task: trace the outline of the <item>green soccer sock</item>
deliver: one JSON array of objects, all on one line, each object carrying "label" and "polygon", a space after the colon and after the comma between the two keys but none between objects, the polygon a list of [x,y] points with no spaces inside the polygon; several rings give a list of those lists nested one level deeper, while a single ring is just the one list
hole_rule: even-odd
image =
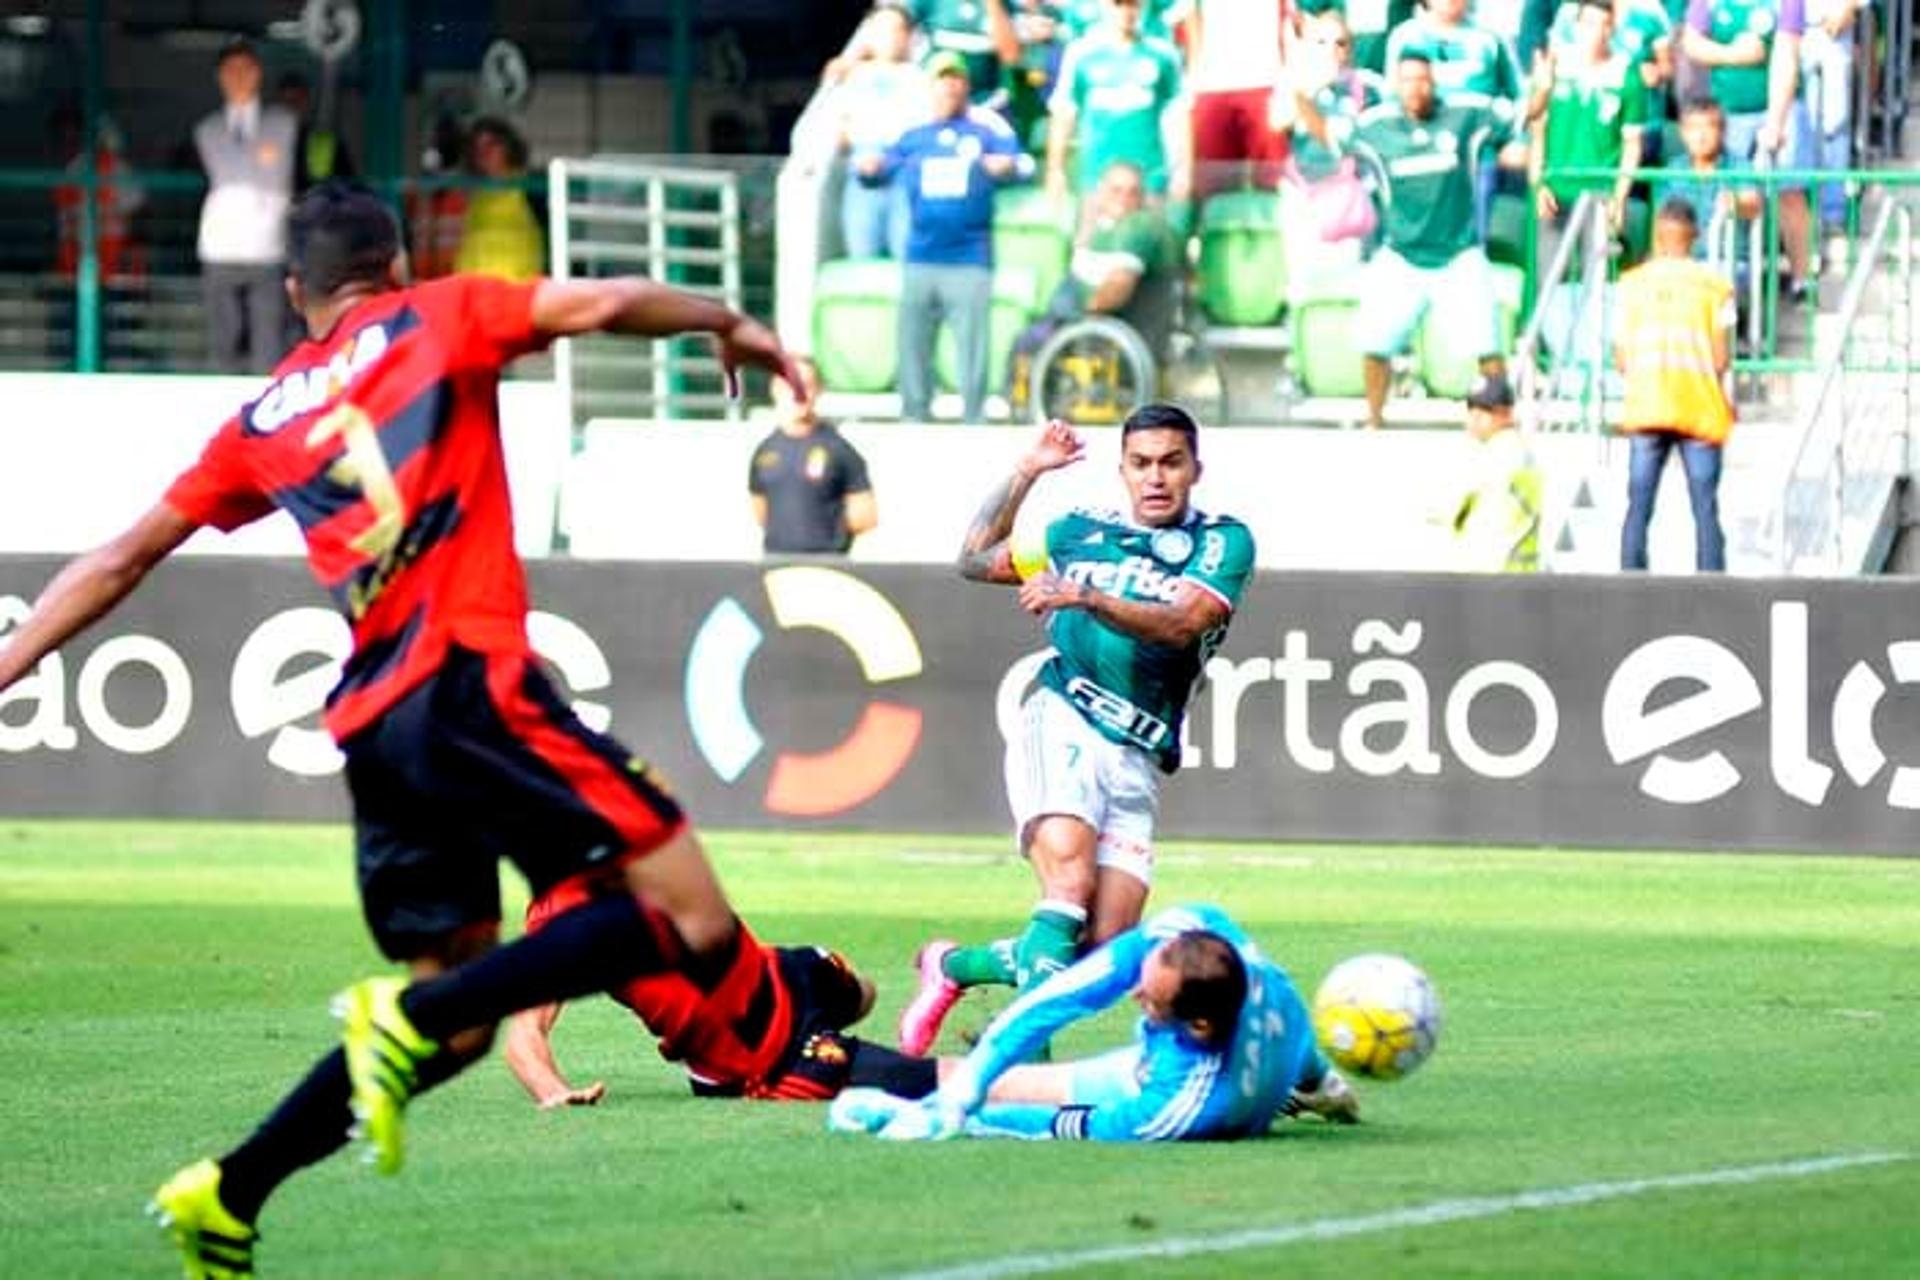
[{"label": "green soccer sock", "polygon": [[1019,989],[1024,990],[1072,964],[1077,954],[1079,939],[1086,923],[1087,911],[1078,905],[1054,900],[1043,900],[1037,905],[1015,947],[1015,974]]},{"label": "green soccer sock", "polygon": [[1016,938],[1002,938],[983,945],[957,948],[947,954],[942,963],[943,974],[963,988],[990,985],[1014,986],[1016,979],[1014,952]]}]

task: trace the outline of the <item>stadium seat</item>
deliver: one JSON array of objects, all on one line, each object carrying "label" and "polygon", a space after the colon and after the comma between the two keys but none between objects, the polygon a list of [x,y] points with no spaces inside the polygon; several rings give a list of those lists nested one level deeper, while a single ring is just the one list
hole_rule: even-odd
[{"label": "stadium seat", "polygon": [[[993,293],[989,318],[988,394],[998,393],[1006,387],[1008,361],[1014,341],[1039,312],[1031,302],[1034,290],[1033,275],[1029,269],[1014,265],[997,265],[994,272]],[[936,384],[943,389],[956,390],[958,386],[956,349],[951,328],[942,324],[936,344],[935,361]]]},{"label": "stadium seat", "polygon": [[[1478,366],[1482,353],[1465,350],[1458,340],[1459,327],[1448,323],[1445,313],[1436,308],[1428,310],[1415,341],[1415,357],[1419,376],[1430,395],[1453,399],[1463,398],[1479,375]],[[1511,352],[1518,327],[1518,319],[1524,302],[1525,272],[1518,266],[1495,264],[1491,271],[1498,308],[1498,323],[1502,352]]]},{"label": "stadium seat", "polygon": [[1292,353],[1294,374],[1304,394],[1316,397],[1351,397],[1365,393],[1361,356],[1353,336],[1358,304],[1354,278],[1349,277],[1297,292],[1291,300]]},{"label": "stadium seat", "polygon": [[1276,323],[1285,305],[1287,278],[1279,196],[1272,192],[1246,191],[1219,194],[1206,201],[1200,215],[1199,303],[1209,318],[1220,325],[1259,326]]},{"label": "stadium seat", "polygon": [[865,393],[887,391],[894,386],[898,363],[897,338],[898,304],[902,289],[900,264],[895,261],[846,259],[822,263],[817,271],[812,321],[812,349],[823,386],[833,391]]},{"label": "stadium seat", "polygon": [[1042,311],[1067,271],[1072,248],[1071,209],[1058,206],[1040,188],[1029,186],[1001,187],[995,194],[993,251],[996,268],[1023,268],[1031,273],[1034,296],[1027,302],[1031,311]]},{"label": "stadium seat", "polygon": [[1507,264],[1525,269],[1528,265],[1528,198],[1522,195],[1502,193],[1495,196],[1489,211],[1486,251],[1490,260],[1496,264]]},{"label": "stadium seat", "polygon": [[[1621,265],[1625,267],[1635,265],[1644,260],[1650,252],[1654,208],[1645,200],[1632,196],[1627,203],[1621,237],[1625,247],[1625,260]],[[1703,235],[1706,229],[1706,222],[1704,218],[1700,226]]]}]

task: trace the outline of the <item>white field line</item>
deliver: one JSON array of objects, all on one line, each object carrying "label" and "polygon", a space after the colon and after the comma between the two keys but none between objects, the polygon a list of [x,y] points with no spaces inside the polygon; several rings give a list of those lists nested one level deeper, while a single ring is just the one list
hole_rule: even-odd
[{"label": "white field line", "polygon": [[910,1273],[900,1280],[1001,1280],[1152,1259],[1175,1259],[1243,1251],[1504,1216],[1521,1211],[1563,1209],[1656,1192],[1802,1178],[1913,1159],[1905,1152],[1869,1152],[1680,1174],[1525,1191],[1507,1195],[1453,1199],[1357,1216],[1328,1218],[1213,1235],[1174,1237],[1163,1240],[1080,1250],[1010,1255],[942,1269]]}]

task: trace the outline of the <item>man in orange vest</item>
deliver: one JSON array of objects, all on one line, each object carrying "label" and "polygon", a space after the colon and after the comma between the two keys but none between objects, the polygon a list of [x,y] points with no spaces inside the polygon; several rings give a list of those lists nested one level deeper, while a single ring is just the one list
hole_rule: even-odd
[{"label": "man in orange vest", "polygon": [[1673,197],[1661,205],[1655,221],[1652,259],[1622,277],[1620,315],[1613,354],[1627,386],[1621,428],[1631,435],[1628,509],[1623,528],[1621,566],[1628,571],[1648,568],[1647,536],[1659,482],[1669,454],[1677,445],[1685,471],[1696,528],[1696,568],[1702,572],[1725,572],[1725,542],[1717,507],[1723,448],[1735,414],[1726,386],[1736,305],[1731,280],[1690,255],[1698,232],[1698,214],[1687,200]]}]

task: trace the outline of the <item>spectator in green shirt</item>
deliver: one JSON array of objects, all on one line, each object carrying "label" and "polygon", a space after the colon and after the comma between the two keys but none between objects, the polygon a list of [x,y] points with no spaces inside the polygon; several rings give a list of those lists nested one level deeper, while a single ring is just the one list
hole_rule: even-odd
[{"label": "spectator in green shirt", "polygon": [[[1708,69],[1711,94],[1725,110],[1727,147],[1733,156],[1792,170],[1809,169],[1813,161],[1811,130],[1800,94],[1800,49],[1805,27],[1805,0],[1690,0],[1682,45],[1691,61]],[[1805,183],[1796,181],[1777,187],[1781,234],[1790,274],[1788,297],[1796,303],[1810,299],[1811,211]]]},{"label": "spectator in green shirt", "polygon": [[[1612,21],[1611,49],[1631,62],[1645,95],[1643,158],[1649,164],[1661,162],[1658,150],[1662,124],[1670,117],[1670,90],[1674,75],[1674,27],[1660,0],[1611,0]],[[1548,50],[1579,43],[1578,18],[1583,0],[1567,0],[1558,7],[1548,38]]]},{"label": "spectator in green shirt", "polygon": [[926,35],[929,53],[954,52],[965,60],[973,103],[999,108],[1003,97],[1001,65],[1012,65],[1020,58],[1020,45],[1004,0],[910,0],[909,13]]},{"label": "spectator in green shirt", "polygon": [[1301,7],[1307,12],[1315,13],[1332,8],[1343,9],[1345,18],[1354,40],[1353,55],[1355,67],[1378,74],[1385,73],[1387,66],[1387,46],[1391,32],[1412,18],[1416,11],[1415,0],[1304,0]]},{"label": "spectator in green shirt", "polygon": [[[1399,59],[1410,54],[1424,54],[1432,70],[1436,90],[1443,103],[1489,99],[1516,106],[1523,91],[1516,57],[1507,41],[1468,19],[1469,0],[1427,0],[1426,9],[1394,29],[1388,40],[1386,54],[1387,75],[1392,76]],[[1489,151],[1475,158],[1475,228],[1481,239],[1485,238],[1499,173],[1493,152]]]},{"label": "spectator in green shirt", "polygon": [[1515,102],[1523,89],[1515,56],[1505,40],[1468,19],[1469,0],[1428,0],[1426,8],[1392,30],[1386,45],[1386,71],[1390,77],[1400,57],[1410,53],[1422,53],[1430,64],[1437,93],[1443,102],[1450,102],[1465,94]]},{"label": "spectator in green shirt", "polygon": [[[1127,161],[1144,173],[1149,193],[1185,200],[1190,177],[1189,134],[1183,119],[1170,122],[1162,118],[1181,99],[1180,57],[1169,43],[1140,34],[1141,0],[1106,0],[1107,24],[1067,46],[1052,100],[1046,164],[1046,190],[1059,199],[1069,192],[1067,151],[1074,150],[1077,181],[1071,185],[1078,195],[1088,194],[1113,161]],[[1166,140],[1170,135],[1182,150],[1170,156]]]},{"label": "spectator in green shirt", "polygon": [[[1617,235],[1624,226],[1627,200],[1641,162],[1646,100],[1635,62],[1613,45],[1614,12],[1612,0],[1578,0],[1572,42],[1552,46],[1537,64],[1534,106],[1544,108],[1536,126],[1539,137],[1530,154],[1539,231],[1536,248],[1536,273],[1550,264],[1578,195],[1588,191],[1606,194],[1609,232]],[[1554,170],[1611,170],[1612,179],[1555,177]]]},{"label": "spectator in green shirt", "polygon": [[[1064,38],[1069,41],[1088,35],[1101,25],[1105,16],[1105,0],[1054,0],[1050,7],[1054,10]],[[1173,40],[1177,9],[1182,8],[1182,0],[1143,0],[1140,30],[1143,35],[1169,41]]]},{"label": "spectator in green shirt", "polygon": [[[1380,77],[1354,65],[1352,34],[1338,9],[1331,8],[1305,18],[1301,38],[1295,42],[1287,68],[1289,85],[1311,96],[1317,111],[1334,134],[1347,137],[1361,114],[1385,101],[1387,87]],[[1294,109],[1294,97],[1290,94],[1276,94],[1270,124],[1290,134],[1290,162],[1301,178],[1311,182],[1335,174],[1345,156],[1340,146],[1321,143]]]},{"label": "spectator in green shirt", "polygon": [[1138,167],[1124,160],[1110,163],[1090,198],[1076,239],[1068,276],[1056,290],[1045,314],[1016,339],[1010,366],[1015,404],[1023,401],[1021,382],[1033,355],[1060,327],[1086,315],[1108,315],[1132,325],[1158,359],[1164,359],[1171,328],[1176,259],[1172,238],[1162,214],[1147,205],[1144,178]]},{"label": "spectator in green shirt", "polygon": [[1322,143],[1345,143],[1373,173],[1383,206],[1383,243],[1363,269],[1355,336],[1363,354],[1369,427],[1382,425],[1393,355],[1406,350],[1430,306],[1441,311],[1450,327],[1471,337],[1482,376],[1494,393],[1506,384],[1491,269],[1475,228],[1475,161],[1483,148],[1510,143],[1514,129],[1514,111],[1499,100],[1440,101],[1429,59],[1416,51],[1402,54],[1393,78],[1398,100],[1364,112],[1352,126],[1326,119],[1308,93],[1296,90],[1296,105],[1305,126]]}]

